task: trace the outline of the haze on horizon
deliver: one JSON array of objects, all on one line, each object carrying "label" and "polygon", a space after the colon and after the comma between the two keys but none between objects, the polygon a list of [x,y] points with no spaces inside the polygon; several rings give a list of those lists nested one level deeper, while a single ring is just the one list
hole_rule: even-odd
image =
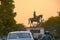
[{"label": "haze on horizon", "polygon": [[60,11],[60,0],[14,0],[15,2],[15,10],[17,13],[16,17],[15,18],[17,22],[18,23],[22,23],[27,26],[28,26],[28,18],[34,17],[33,16],[33,12],[36,11],[36,15],[38,15],[42,14],[43,15],[43,19],[47,20],[49,17],[53,16],[57,16],[58,15],[57,12]]}]

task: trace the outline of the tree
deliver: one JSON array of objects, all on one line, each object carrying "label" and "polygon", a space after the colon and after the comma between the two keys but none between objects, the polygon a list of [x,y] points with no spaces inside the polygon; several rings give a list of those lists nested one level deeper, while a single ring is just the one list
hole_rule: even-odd
[{"label": "tree", "polygon": [[60,16],[55,16],[57,17],[51,17],[46,21],[44,22],[42,26],[46,29],[44,30],[48,30],[54,33],[53,36],[55,33],[55,36],[57,32],[57,34],[60,38],[60,31],[59,33],[60,29]]},{"label": "tree", "polygon": [[12,29],[16,26],[16,22],[14,18],[16,16],[16,12],[13,11],[13,10],[15,7],[13,3],[15,1],[11,0],[0,0],[1,3],[0,8],[0,33],[1,35],[5,35],[9,32],[15,29]]},{"label": "tree", "polygon": [[17,24],[15,29],[18,31],[26,31],[26,27],[22,24]]}]

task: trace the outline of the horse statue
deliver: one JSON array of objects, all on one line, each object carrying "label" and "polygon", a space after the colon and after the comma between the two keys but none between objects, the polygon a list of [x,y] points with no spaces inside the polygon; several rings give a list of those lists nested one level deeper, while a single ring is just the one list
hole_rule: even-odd
[{"label": "horse statue", "polygon": [[41,22],[42,20],[42,15],[38,15],[40,16],[36,16],[36,18],[30,18],[28,19],[29,23],[27,23],[31,25],[30,26],[34,23],[32,22],[37,22],[37,24]]}]

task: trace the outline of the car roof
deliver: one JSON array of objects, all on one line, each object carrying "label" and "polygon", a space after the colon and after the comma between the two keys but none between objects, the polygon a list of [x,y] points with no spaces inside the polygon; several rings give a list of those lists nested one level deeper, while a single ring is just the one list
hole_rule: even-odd
[{"label": "car roof", "polygon": [[15,31],[13,32],[8,32],[11,33],[32,33],[29,31]]}]

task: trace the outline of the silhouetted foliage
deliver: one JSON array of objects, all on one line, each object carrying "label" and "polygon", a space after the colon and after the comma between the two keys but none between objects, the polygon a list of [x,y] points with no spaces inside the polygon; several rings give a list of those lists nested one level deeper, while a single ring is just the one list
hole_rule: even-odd
[{"label": "silhouetted foliage", "polygon": [[0,8],[0,33],[1,35],[5,35],[9,32],[13,30],[14,30],[14,28],[16,24],[16,22],[14,18],[16,15],[16,14],[13,10],[15,7],[13,3],[15,1],[11,0],[0,0],[1,3]]},{"label": "silhouetted foliage", "polygon": [[52,32],[53,34],[54,36],[54,33],[56,37],[58,35],[59,37],[60,33],[59,30],[60,32],[60,16],[55,16],[57,17],[51,17],[46,21],[44,22],[42,26],[46,29],[44,30],[48,30]]},{"label": "silhouetted foliage", "polygon": [[19,31],[26,31],[26,27],[22,24],[17,24],[16,30]]},{"label": "silhouetted foliage", "polygon": [[16,24],[16,22],[14,18],[16,16],[16,12],[13,11],[13,10],[15,7],[13,3],[15,2],[12,0],[0,0],[1,3],[0,8],[0,36],[6,35],[10,32],[13,31],[17,31],[26,30],[24,25],[22,24]]}]

